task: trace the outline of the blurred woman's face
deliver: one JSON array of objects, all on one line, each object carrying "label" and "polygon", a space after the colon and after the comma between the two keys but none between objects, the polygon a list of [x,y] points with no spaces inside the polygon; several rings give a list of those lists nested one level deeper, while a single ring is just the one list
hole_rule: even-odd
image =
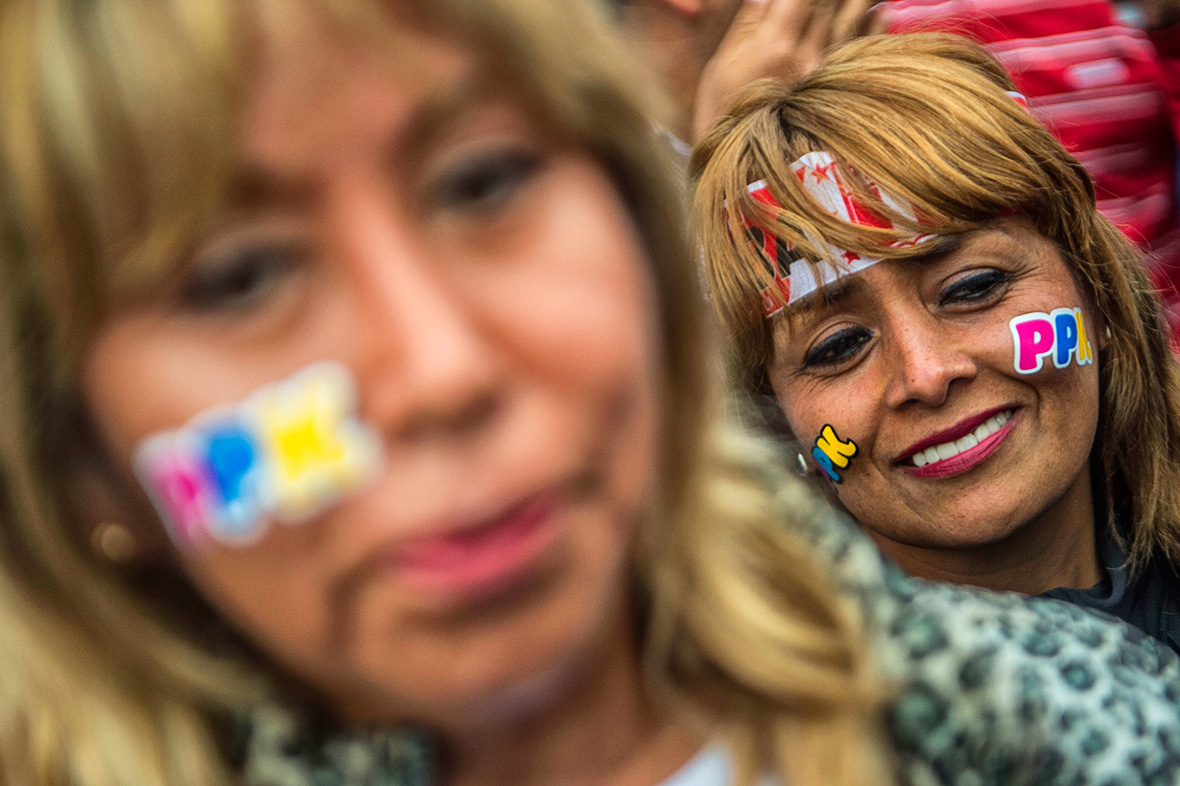
[{"label": "blurred woman's face", "polygon": [[385,462],[376,483],[302,526],[271,526],[262,541],[239,549],[213,543],[179,554],[186,571],[213,603],[276,659],[320,691],[345,715],[372,720],[405,717],[449,727],[478,724],[529,705],[610,641],[629,635],[626,573],[631,542],[656,475],[661,357],[646,257],[623,202],[600,165],[538,124],[516,95],[469,54],[425,36],[406,35],[394,56],[344,39],[292,8],[290,39],[268,45],[257,65],[244,120],[239,199],[162,289],[118,306],[102,325],[88,353],[83,390],[111,454],[125,472],[140,441],[319,361],[336,361],[356,377],[360,417],[379,434]]},{"label": "blurred woman's face", "polygon": [[1093,315],[1055,246],[1021,219],[1002,219],[966,236],[950,252],[929,260],[884,262],[840,279],[830,289],[826,304],[788,315],[775,329],[775,357],[768,376],[793,431],[808,450],[825,425],[831,425],[839,439],[856,443],[857,449],[835,488],[840,500],[889,554],[897,546],[945,550],[966,549],[1002,541],[1064,501],[1088,495],[1088,461],[1098,421],[1098,362],[1058,366],[1049,358],[1035,374],[1016,371],[1011,319],[1024,314],[1081,307],[1095,357],[1099,346]]}]

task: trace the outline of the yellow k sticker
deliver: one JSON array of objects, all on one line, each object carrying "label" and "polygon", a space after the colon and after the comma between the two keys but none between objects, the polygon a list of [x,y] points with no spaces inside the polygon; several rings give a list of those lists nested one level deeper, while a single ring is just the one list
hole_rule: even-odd
[{"label": "yellow k sticker", "polygon": [[833,482],[840,483],[842,479],[835,469],[848,467],[851,460],[858,452],[858,446],[852,440],[844,441],[839,438],[831,425],[825,425],[816,439],[812,454],[817,463]]}]

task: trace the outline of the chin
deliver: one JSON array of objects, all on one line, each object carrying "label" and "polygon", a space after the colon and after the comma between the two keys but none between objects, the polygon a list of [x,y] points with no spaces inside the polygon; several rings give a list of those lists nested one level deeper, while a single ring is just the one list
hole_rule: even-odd
[{"label": "chin", "polygon": [[461,733],[529,718],[559,700],[585,669],[593,667],[620,609],[608,588],[590,594],[575,581],[565,585],[532,608],[507,612],[502,619],[473,619],[455,626],[443,626],[411,640],[379,642],[356,667],[365,674],[373,693],[402,698],[389,704],[400,708],[397,714],[445,733]]},{"label": "chin", "polygon": [[1004,541],[1018,533],[1025,521],[1019,516],[996,515],[993,510],[984,515],[973,515],[961,512],[949,512],[943,515],[931,514],[925,520],[903,527],[896,527],[895,520],[882,527],[862,523],[862,527],[888,552],[887,542],[903,544],[910,547],[944,550],[968,550],[990,546]]},{"label": "chin", "polygon": [[575,682],[589,660],[589,646],[583,640],[539,642],[535,641],[519,641],[517,655],[497,661],[476,664],[465,658],[469,668],[455,669],[442,662],[434,680],[425,677],[414,687],[416,711],[412,714],[416,720],[446,734],[468,734],[479,729],[501,726],[541,714],[568,692],[567,686]]}]

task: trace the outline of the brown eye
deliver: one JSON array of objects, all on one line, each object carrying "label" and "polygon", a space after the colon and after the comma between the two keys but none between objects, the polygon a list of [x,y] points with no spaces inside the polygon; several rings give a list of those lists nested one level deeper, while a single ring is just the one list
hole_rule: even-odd
[{"label": "brown eye", "polygon": [[984,302],[1001,291],[1004,286],[1011,281],[1011,275],[1004,271],[994,269],[990,269],[969,275],[954,282],[939,292],[938,306],[943,306]]},{"label": "brown eye", "polygon": [[804,367],[813,367],[834,366],[853,358],[872,337],[871,331],[862,327],[854,327],[842,330],[826,338],[810,350],[804,358]]},{"label": "brown eye", "polygon": [[508,150],[478,157],[456,167],[441,180],[436,197],[439,204],[446,207],[484,211],[492,211],[507,203],[541,166],[540,154],[523,150]]},{"label": "brown eye", "polygon": [[277,245],[248,248],[232,253],[222,259],[197,265],[184,282],[179,295],[183,306],[200,311],[224,311],[247,307],[265,298],[296,266],[296,255],[292,249]]}]

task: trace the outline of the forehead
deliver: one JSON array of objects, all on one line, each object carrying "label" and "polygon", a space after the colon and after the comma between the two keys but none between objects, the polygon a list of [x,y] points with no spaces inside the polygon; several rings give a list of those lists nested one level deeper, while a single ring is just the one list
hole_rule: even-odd
[{"label": "forehead", "polygon": [[475,57],[455,43],[389,16],[379,32],[360,30],[354,20],[344,22],[315,9],[309,4],[292,4],[290,16],[263,37],[248,86],[243,129],[244,154],[249,162],[268,170],[301,171],[317,164],[332,166],[323,156],[332,152],[355,152],[394,129],[408,124],[424,111],[455,110],[478,92],[472,84]]}]

